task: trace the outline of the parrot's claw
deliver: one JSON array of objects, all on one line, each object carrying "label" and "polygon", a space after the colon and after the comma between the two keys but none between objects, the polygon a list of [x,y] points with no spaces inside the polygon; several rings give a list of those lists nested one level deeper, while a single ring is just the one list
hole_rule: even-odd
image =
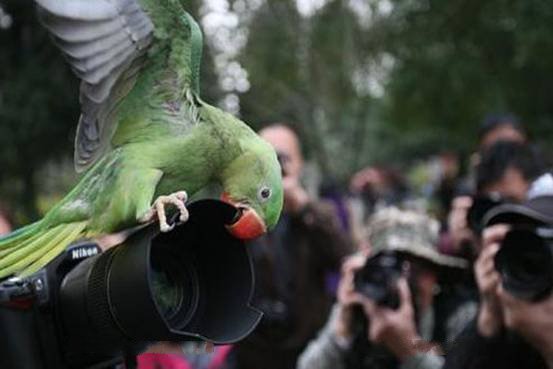
[{"label": "parrot's claw", "polygon": [[158,219],[161,232],[168,232],[172,230],[175,225],[170,225],[167,223],[167,219],[165,211],[165,205],[170,204],[176,206],[180,212],[179,222],[185,222],[188,220],[189,214],[185,204],[188,197],[186,191],[180,191],[166,196],[160,196],[155,200],[151,209],[146,212],[140,219],[140,222],[149,222],[156,218]]},{"label": "parrot's claw", "polygon": [[164,233],[166,233],[172,230],[173,230],[175,225],[169,225],[166,223],[164,223],[160,222],[160,231]]}]

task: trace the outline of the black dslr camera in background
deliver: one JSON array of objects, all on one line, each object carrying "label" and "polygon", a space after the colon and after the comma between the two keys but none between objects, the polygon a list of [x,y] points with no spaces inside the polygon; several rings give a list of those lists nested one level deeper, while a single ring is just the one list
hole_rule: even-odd
[{"label": "black dslr camera in background", "polygon": [[392,251],[385,251],[367,259],[364,266],[354,274],[354,289],[370,299],[380,306],[385,306],[395,310],[399,307],[399,296],[397,288],[397,283],[404,270],[405,261],[405,257],[399,253]]},{"label": "black dslr camera in background", "polygon": [[553,227],[519,227],[511,230],[507,233],[495,258],[495,268],[500,273],[504,289],[517,298],[535,302],[545,299],[550,295],[553,289]]},{"label": "black dslr camera in background", "polygon": [[0,282],[0,369],[58,369],[113,368],[125,362],[128,368],[134,365],[136,355],[145,349],[149,342],[203,340],[219,344],[235,342],[250,334],[263,315],[250,305],[254,284],[252,264],[244,244],[226,231],[225,224],[230,224],[236,215],[235,207],[215,200],[203,200],[188,205],[189,220],[167,233],[159,233],[157,223],[136,232],[123,243],[102,253],[95,243],[87,242],[74,245],[39,272],[25,279],[10,279]]}]

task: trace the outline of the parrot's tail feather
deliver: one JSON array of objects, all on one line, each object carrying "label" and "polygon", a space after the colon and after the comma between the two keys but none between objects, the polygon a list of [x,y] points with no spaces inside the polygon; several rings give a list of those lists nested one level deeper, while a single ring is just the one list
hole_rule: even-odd
[{"label": "parrot's tail feather", "polygon": [[83,230],[85,229],[87,222],[76,222],[72,223],[58,225],[51,228],[44,229],[40,229],[34,234],[24,239],[18,244],[11,247],[10,252],[0,256],[0,279],[15,273],[21,276],[27,276],[37,271],[61,253],[69,244],[83,236]]},{"label": "parrot's tail feather", "polygon": [[56,241],[52,240],[44,248],[48,251],[42,255],[38,260],[36,260],[25,268],[19,275],[24,276],[32,274],[41,269],[46,264],[52,260],[66,249],[70,244],[83,236],[83,232],[88,222],[81,222],[79,223],[73,223],[64,226],[68,228],[64,233],[64,237]]},{"label": "parrot's tail feather", "polygon": [[18,242],[11,242],[8,246],[1,249],[0,252],[0,263],[1,265],[1,260],[6,256],[8,256],[30,243],[39,238],[42,234],[41,232],[37,232],[29,235],[25,235],[28,237],[18,239]]},{"label": "parrot's tail feather", "polygon": [[39,221],[20,228],[15,231],[8,234],[4,236],[0,236],[0,252],[13,248],[20,244],[27,239],[35,235],[37,233],[35,232],[40,226],[42,222]]}]

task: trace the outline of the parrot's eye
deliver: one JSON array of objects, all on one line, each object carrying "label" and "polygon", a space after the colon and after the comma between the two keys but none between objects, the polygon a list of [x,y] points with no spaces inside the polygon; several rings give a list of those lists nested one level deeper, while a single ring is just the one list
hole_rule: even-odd
[{"label": "parrot's eye", "polygon": [[260,201],[263,202],[270,198],[271,194],[271,189],[267,187],[262,187],[259,191],[258,196]]}]

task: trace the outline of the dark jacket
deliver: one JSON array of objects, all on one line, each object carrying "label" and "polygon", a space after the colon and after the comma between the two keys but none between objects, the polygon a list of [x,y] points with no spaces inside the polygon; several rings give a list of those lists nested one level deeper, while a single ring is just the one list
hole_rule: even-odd
[{"label": "dark jacket", "polygon": [[309,340],[313,338],[325,322],[334,299],[330,278],[337,276],[342,259],[351,252],[351,243],[341,230],[332,208],[326,204],[313,202],[298,214],[284,214],[275,229],[268,235],[254,242],[250,245],[254,262],[256,277],[256,295],[254,299],[254,305],[266,313],[260,324],[250,336],[235,347],[233,354],[236,369],[291,369],[295,368],[297,358]]},{"label": "dark jacket", "polygon": [[482,337],[478,332],[475,321],[473,321],[454,342],[447,353],[444,369],[492,369],[496,368],[501,369],[547,369],[547,365],[539,353],[518,335],[514,333],[505,331],[495,337],[489,338]]}]

